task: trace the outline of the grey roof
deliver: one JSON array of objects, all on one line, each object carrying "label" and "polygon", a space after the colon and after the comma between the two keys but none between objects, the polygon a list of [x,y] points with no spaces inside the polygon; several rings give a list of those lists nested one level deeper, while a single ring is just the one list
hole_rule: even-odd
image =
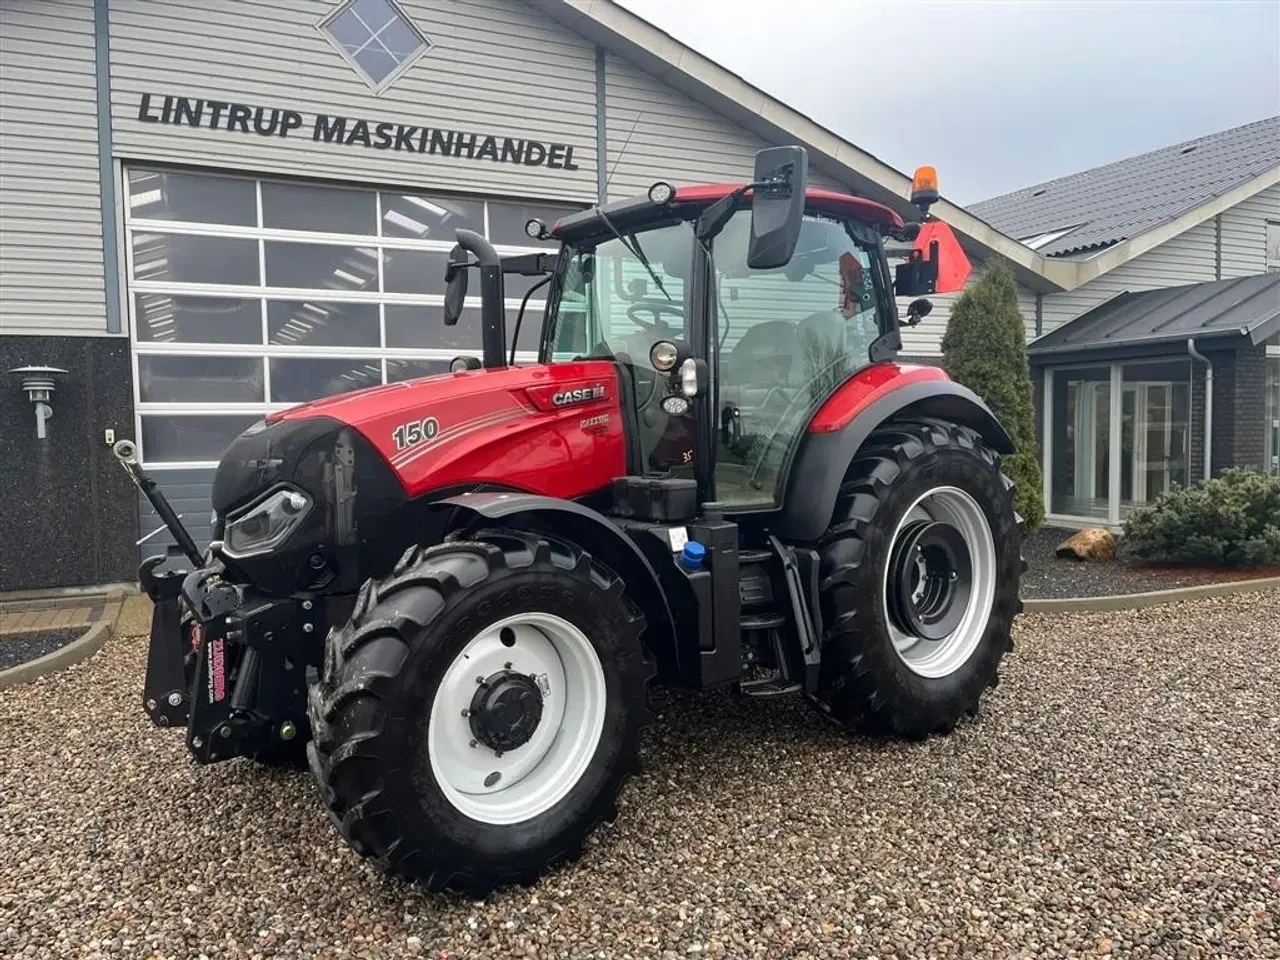
[{"label": "grey roof", "polygon": [[1190,338],[1247,337],[1255,346],[1280,331],[1280,271],[1244,277],[1134,293],[1124,292],[1034,341],[1027,349],[1030,356],[1076,352],[1092,352],[1114,347],[1182,342]]},{"label": "grey roof", "polygon": [[1280,115],[1164,148],[969,205],[968,211],[1008,236],[1024,241],[1060,230],[1074,229],[1036,249],[1044,256],[1061,256],[1109,246],[1142,234],[1197,207],[1280,164]]}]

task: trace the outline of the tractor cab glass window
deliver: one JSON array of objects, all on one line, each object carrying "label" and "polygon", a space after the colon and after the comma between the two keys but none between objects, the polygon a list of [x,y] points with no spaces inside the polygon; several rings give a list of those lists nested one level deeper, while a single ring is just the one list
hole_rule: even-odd
[{"label": "tractor cab glass window", "polygon": [[719,396],[716,467],[717,499],[739,508],[774,506],[778,477],[791,450],[814,411],[851,373],[868,364],[870,347],[881,332],[884,294],[873,247],[855,239],[842,221],[821,216],[806,216],[793,260],[779,269],[751,271],[745,266],[751,214],[744,209],[736,214],[713,243],[716,329],[719,352]]},{"label": "tractor cab glass window", "polygon": [[688,222],[605,240],[572,253],[564,269],[558,313],[551,336],[553,362],[564,362],[580,357],[615,357],[622,353],[633,360],[646,358],[653,341],[685,336],[685,277],[693,263],[693,232]]},{"label": "tractor cab glass window", "polygon": [[695,238],[691,223],[680,223],[606,239],[572,253],[564,267],[558,307],[550,336],[551,362],[566,362],[583,358],[616,358],[627,373],[623,385],[636,418],[642,469],[646,474],[692,476],[694,421],[689,415],[667,413],[662,401],[678,389],[668,374],[653,369],[649,351],[657,341],[687,339],[688,276],[694,261]]}]

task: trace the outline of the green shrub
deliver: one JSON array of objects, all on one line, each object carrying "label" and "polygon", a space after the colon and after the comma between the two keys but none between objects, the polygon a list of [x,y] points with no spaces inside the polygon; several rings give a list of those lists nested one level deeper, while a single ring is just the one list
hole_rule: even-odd
[{"label": "green shrub", "polygon": [[1027,360],[1025,321],[1018,304],[1016,283],[1011,269],[1002,259],[991,259],[977,280],[954,303],[942,344],[944,365],[950,376],[982,397],[1011,436],[1015,452],[1003,459],[1002,468],[1015,484],[1015,508],[1024,519],[1024,532],[1028,534],[1038,529],[1045,515],[1032,388]]},{"label": "green shrub", "polygon": [[1176,487],[1150,503],[1132,510],[1124,526],[1126,550],[1145,560],[1164,562],[1184,562],[1241,567],[1280,565],[1280,477],[1245,468],[1229,468],[1216,477],[1185,487]]}]

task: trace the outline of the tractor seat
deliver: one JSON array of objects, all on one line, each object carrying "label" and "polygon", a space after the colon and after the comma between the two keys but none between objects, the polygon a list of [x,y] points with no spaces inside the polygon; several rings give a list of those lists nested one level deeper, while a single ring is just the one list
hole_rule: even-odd
[{"label": "tractor seat", "polygon": [[769,321],[751,326],[722,360],[720,372],[722,398],[735,402],[741,408],[759,407],[770,395],[782,393],[789,401],[795,376],[803,367],[800,342],[796,324],[788,321]]}]

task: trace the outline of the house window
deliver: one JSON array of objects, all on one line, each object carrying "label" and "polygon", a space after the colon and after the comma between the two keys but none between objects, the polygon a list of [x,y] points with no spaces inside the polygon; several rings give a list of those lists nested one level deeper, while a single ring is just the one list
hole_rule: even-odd
[{"label": "house window", "polygon": [[1266,226],[1266,268],[1268,272],[1280,272],[1280,221],[1267,221]]},{"label": "house window", "polygon": [[431,41],[419,31],[393,0],[347,0],[320,23],[320,30],[376,91],[381,91],[405,70],[416,58],[431,48]]},{"label": "house window", "polygon": [[1044,442],[1050,458],[1046,471],[1050,514],[1119,524],[1134,506],[1147,503],[1176,486],[1185,486],[1198,477],[1198,466],[1190,462],[1191,432],[1191,369],[1188,361],[1178,359],[1104,364],[1088,367],[1056,369],[1048,372],[1049,433]]}]

